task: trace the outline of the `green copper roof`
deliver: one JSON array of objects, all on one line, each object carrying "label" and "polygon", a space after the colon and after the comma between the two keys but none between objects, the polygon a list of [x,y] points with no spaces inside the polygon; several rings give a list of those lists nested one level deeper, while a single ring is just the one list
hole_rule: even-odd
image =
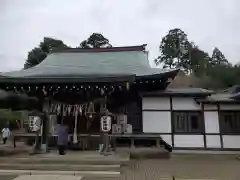
[{"label": "green copper roof", "polygon": [[148,59],[148,55],[146,51],[137,49],[138,50],[130,49],[132,50],[112,51],[82,51],[77,51],[75,48],[70,51],[65,51],[52,53],[48,55],[46,59],[39,64],[34,67],[24,70],[4,73],[1,75],[10,78],[45,77],[51,77],[49,78],[58,77],[88,77],[92,76],[99,77],[105,77],[128,76],[132,75],[137,76],[142,76],[155,75],[166,72],[158,68],[151,68]]}]

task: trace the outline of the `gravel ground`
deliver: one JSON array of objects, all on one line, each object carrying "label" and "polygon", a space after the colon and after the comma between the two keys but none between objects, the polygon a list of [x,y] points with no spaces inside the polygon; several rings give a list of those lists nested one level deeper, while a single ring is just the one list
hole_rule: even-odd
[{"label": "gravel ground", "polygon": [[[123,168],[122,172],[122,176],[118,178],[97,178],[99,180],[159,180],[163,179],[169,180],[175,177],[175,180],[185,179],[192,180],[196,179],[207,180],[240,180],[240,161],[235,158],[230,157],[222,158],[217,157],[209,158],[200,156],[196,157],[176,156],[169,160],[142,160],[132,161],[128,167]],[[96,178],[90,178],[86,177],[82,180],[95,180]]]}]

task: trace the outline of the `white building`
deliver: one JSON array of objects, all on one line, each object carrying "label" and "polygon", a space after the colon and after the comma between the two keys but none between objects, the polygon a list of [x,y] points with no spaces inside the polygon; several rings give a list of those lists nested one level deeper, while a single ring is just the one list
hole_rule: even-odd
[{"label": "white building", "polygon": [[240,150],[240,102],[236,93],[238,87],[234,87],[231,92],[226,92],[219,94],[211,94],[212,92],[199,88],[177,89],[168,89],[162,92],[158,92],[144,93],[142,100],[142,115],[143,133],[152,133],[159,134],[163,139],[166,142],[175,149],[202,150]]}]

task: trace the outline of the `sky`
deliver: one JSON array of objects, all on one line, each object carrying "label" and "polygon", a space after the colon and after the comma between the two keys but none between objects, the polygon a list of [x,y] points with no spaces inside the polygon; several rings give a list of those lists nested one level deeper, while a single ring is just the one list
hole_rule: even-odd
[{"label": "sky", "polygon": [[108,38],[113,46],[123,46],[148,44],[147,48],[150,53],[149,57],[151,66],[153,64],[153,59],[158,56],[158,48],[162,37],[166,35],[169,30],[175,28],[180,28],[186,32],[189,40],[192,41],[202,49],[211,54],[214,47],[218,47],[225,55],[230,62],[235,63],[240,61],[240,29],[240,0],[67,0],[0,0],[0,72],[22,69],[28,52],[39,44],[43,37],[52,37],[63,40],[65,44],[75,47],[83,40],[87,39],[93,32],[101,33]]}]

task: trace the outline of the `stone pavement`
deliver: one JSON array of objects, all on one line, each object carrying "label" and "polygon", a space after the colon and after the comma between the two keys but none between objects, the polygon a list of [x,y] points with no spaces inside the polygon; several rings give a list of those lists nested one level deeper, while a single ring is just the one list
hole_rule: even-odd
[{"label": "stone pavement", "polygon": [[[129,165],[123,167],[121,171],[121,175],[117,177],[111,178],[87,177],[83,177],[82,180],[144,180],[172,180],[173,175],[176,180],[200,180],[240,180],[240,161],[233,155],[217,155],[219,156],[211,155],[196,155],[175,155],[169,160],[164,160],[158,159],[152,160],[131,160]],[[6,180],[0,176],[0,180]],[[7,180],[13,180],[6,176]]]},{"label": "stone pavement", "polygon": [[[189,156],[185,156],[179,155],[181,156],[174,156],[169,160],[160,160],[162,159],[154,160],[141,160],[131,161],[130,167],[126,167],[122,169],[122,174],[119,178],[97,179],[100,180],[172,180],[174,175],[175,180],[235,180],[240,180],[240,161],[235,158],[237,157],[231,156],[211,156],[213,155],[205,156],[199,155]],[[93,178],[83,177],[83,180],[96,180]]]},{"label": "stone pavement", "polygon": [[206,157],[199,155],[194,156],[196,157],[178,156],[174,156],[169,160],[152,160],[132,161],[131,168],[125,168],[124,176],[120,179],[129,180],[134,180],[132,179],[141,180],[146,180],[159,179],[159,177],[170,177],[174,176],[176,180],[179,178],[197,179],[195,178],[208,179],[231,180],[240,180],[240,162],[231,156],[225,157],[220,157],[212,158]]},{"label": "stone pavement", "polygon": [[22,155],[20,154],[29,154],[29,153],[33,147],[29,146],[28,146],[23,142],[16,142],[16,146],[14,149],[13,143],[9,141],[8,140],[7,144],[0,144],[0,157],[3,156]]}]

